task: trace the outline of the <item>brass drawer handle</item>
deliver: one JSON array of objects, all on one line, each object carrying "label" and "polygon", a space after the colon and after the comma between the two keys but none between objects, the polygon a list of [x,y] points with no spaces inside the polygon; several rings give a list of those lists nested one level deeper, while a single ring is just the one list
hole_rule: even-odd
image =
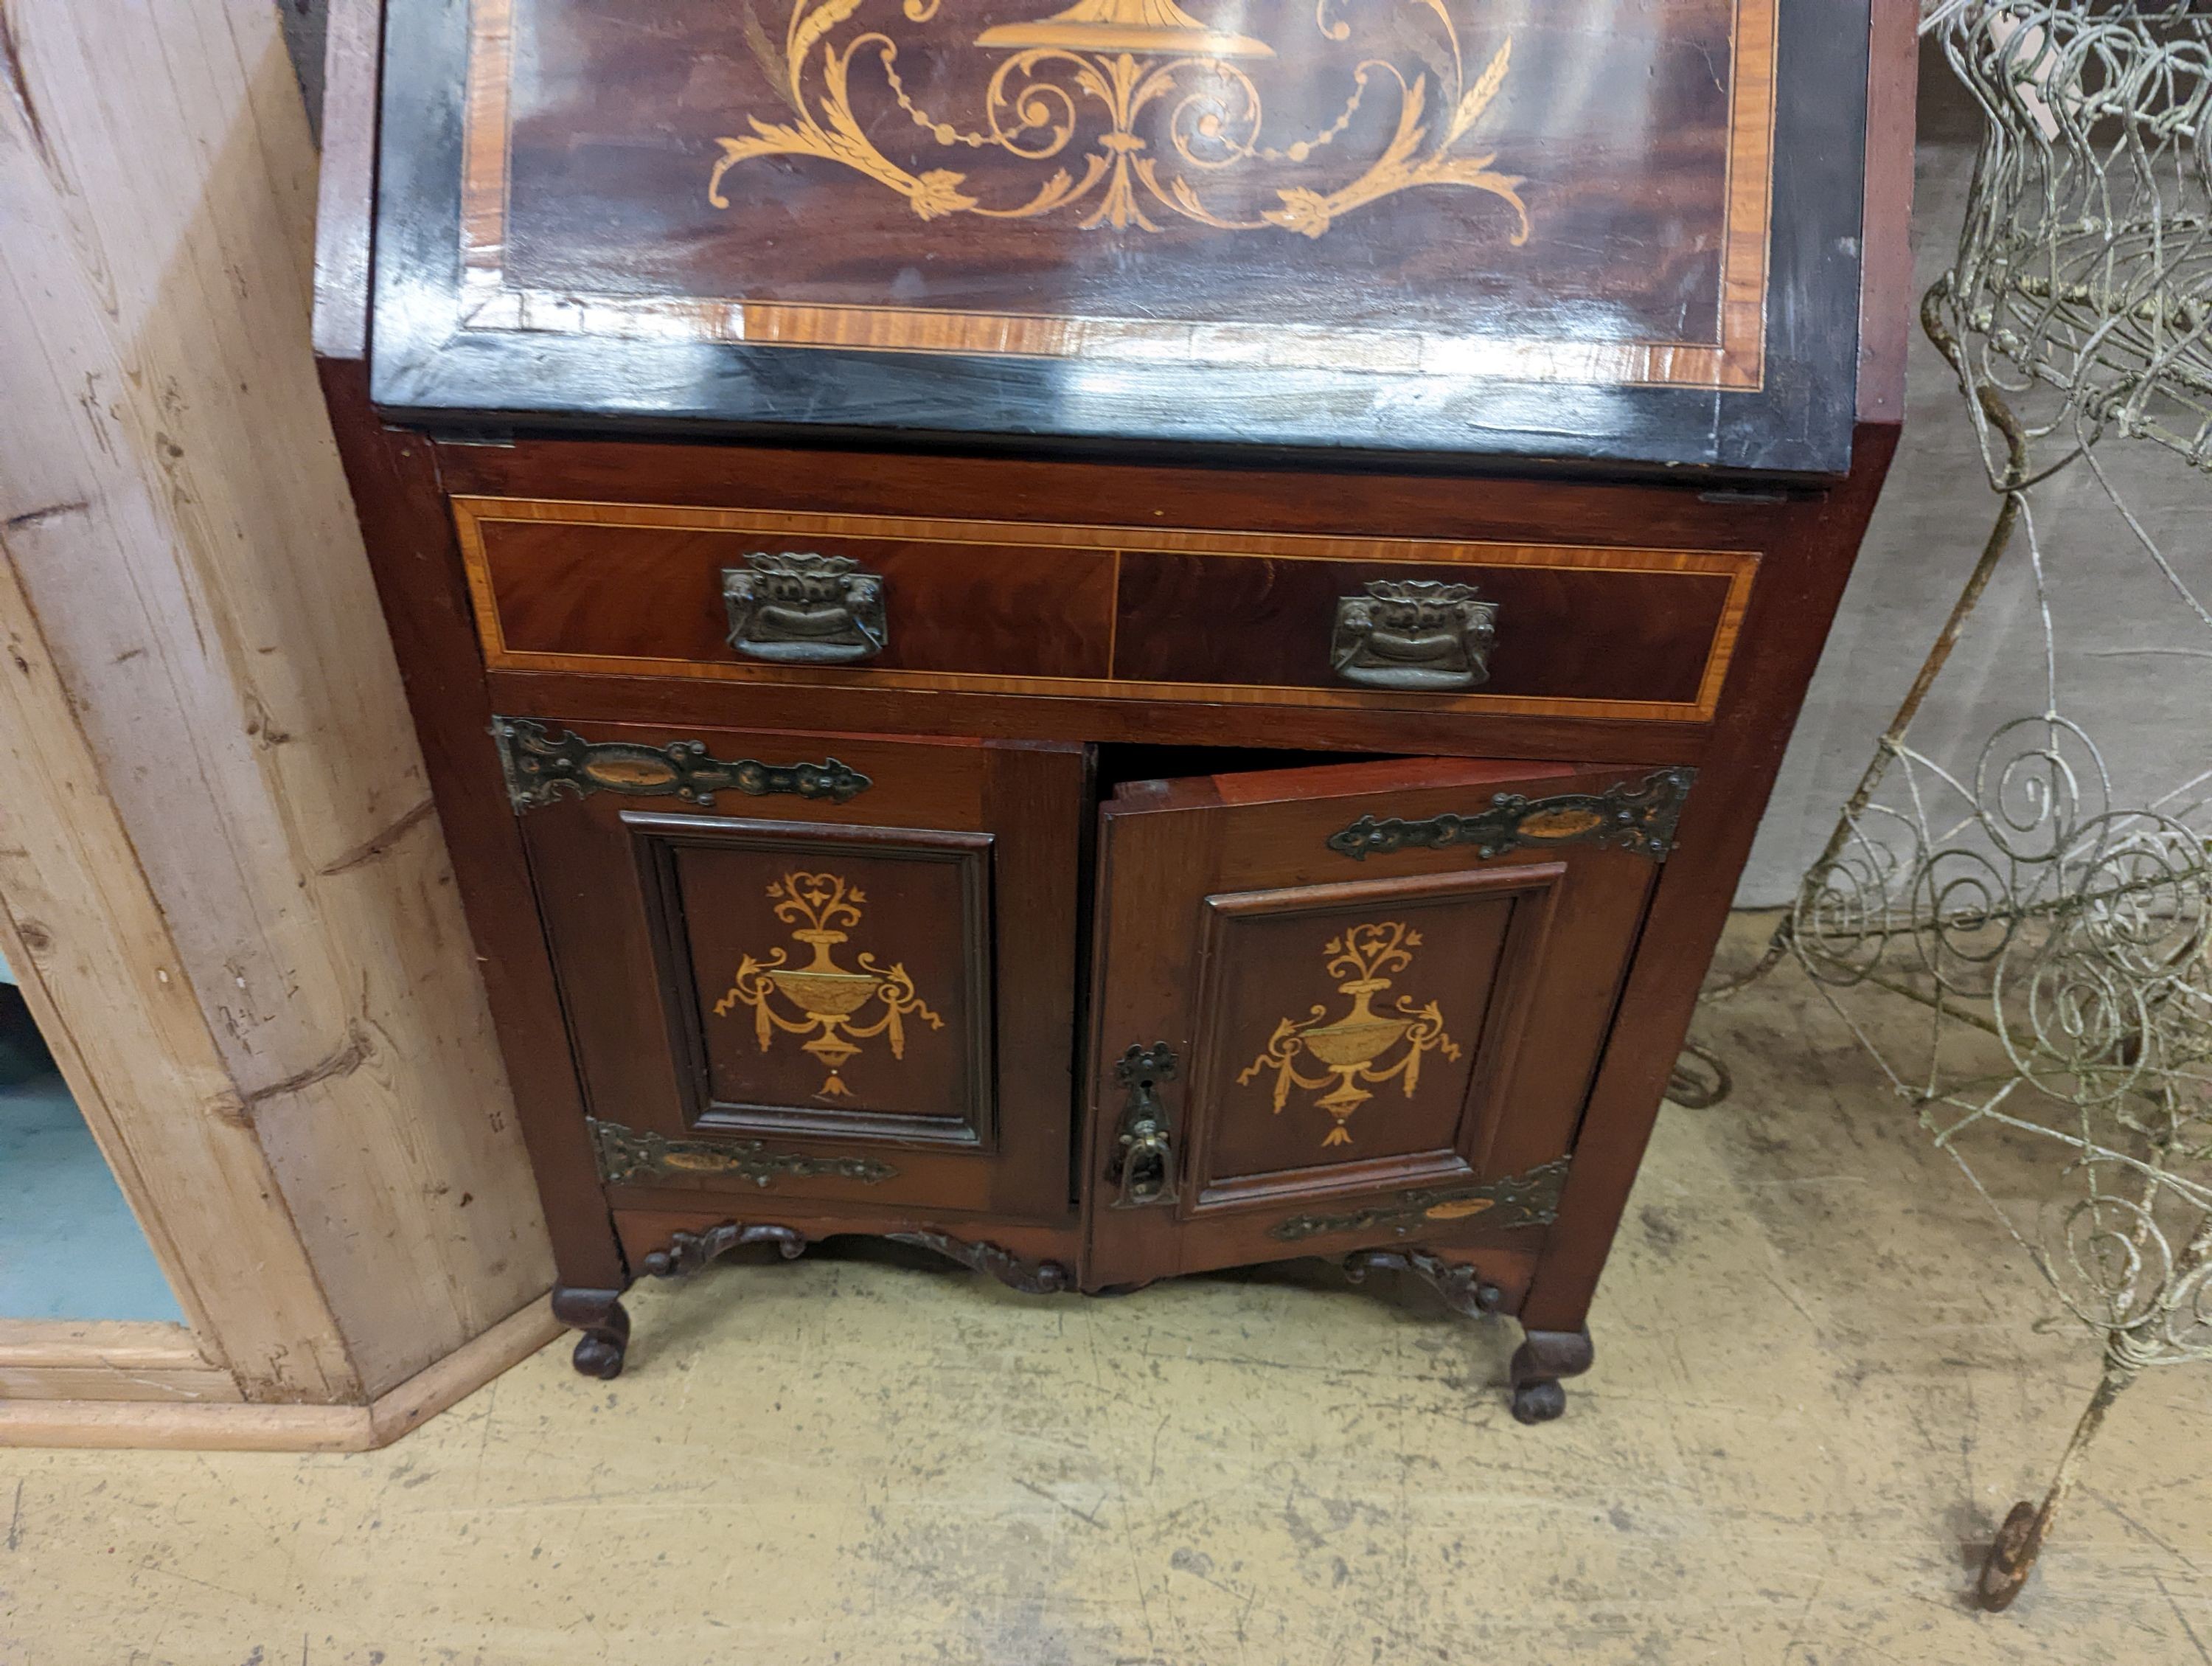
[{"label": "brass drawer handle", "polygon": [[1481,599],[1475,587],[1457,582],[1384,579],[1369,581],[1364,595],[1341,597],[1338,602],[1331,652],[1332,667],[1344,680],[1367,686],[1395,690],[1446,690],[1476,687],[1488,679],[1488,654],[1495,639],[1498,604]]},{"label": "brass drawer handle", "polygon": [[799,552],[755,552],[745,556],[744,565],[724,568],[722,576],[732,648],[749,657],[781,663],[835,664],[865,660],[881,653],[888,643],[883,579],[850,557]]},{"label": "brass drawer handle", "polygon": [[1159,1083],[1175,1079],[1178,1065],[1171,1049],[1164,1043],[1149,1047],[1132,1045],[1115,1065],[1115,1078],[1128,1096],[1105,1178],[1117,1189],[1111,1207],[1129,1208],[1176,1201],[1176,1162],[1169,1112],[1154,1091]]}]

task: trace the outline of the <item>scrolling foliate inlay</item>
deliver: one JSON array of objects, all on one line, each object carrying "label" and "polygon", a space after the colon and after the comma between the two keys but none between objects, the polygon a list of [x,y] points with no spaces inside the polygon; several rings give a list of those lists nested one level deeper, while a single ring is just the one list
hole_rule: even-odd
[{"label": "scrolling foliate inlay", "polygon": [[[1281,1019],[1259,1057],[1236,1078],[1240,1086],[1273,1069],[1273,1110],[1283,1112],[1292,1088],[1332,1090],[1314,1102],[1334,1119],[1322,1146],[1352,1144],[1346,1123],[1352,1113],[1374,1096],[1362,1084],[1380,1085],[1396,1079],[1409,1100],[1418,1089],[1421,1058],[1431,1049],[1456,1061],[1462,1049],[1449,1035],[1437,1002],[1401,994],[1392,1012],[1376,1012],[1370,1003],[1394,983],[1389,974],[1407,970],[1423,938],[1401,921],[1355,925],[1325,945],[1326,967],[1352,1005],[1341,1016],[1330,1019],[1325,1005],[1315,1005],[1304,1020]],[[1321,1073],[1309,1077],[1297,1067],[1302,1055],[1321,1065]],[[1402,1046],[1397,1062],[1385,1066],[1379,1061]]]},{"label": "scrolling foliate inlay", "polygon": [[[922,106],[900,74],[900,41],[878,29],[842,34],[862,0],[795,0],[780,51],[758,30],[755,44],[795,120],[771,122],[748,112],[749,136],[723,137],[707,185],[709,203],[726,210],[724,179],[732,168],[764,155],[812,156],[839,163],[903,196],[923,221],[960,213],[1015,221],[1086,206],[1079,228],[1160,231],[1159,213],[1229,232],[1278,228],[1319,239],[1343,216],[1397,192],[1438,185],[1485,192],[1513,210],[1515,246],[1531,234],[1519,177],[1498,170],[1497,155],[1468,142],[1510,76],[1512,41],[1507,38],[1469,83],[1460,33],[1444,0],[1418,0],[1409,11],[1422,32],[1402,65],[1375,54],[1358,62],[1334,120],[1281,144],[1267,143],[1261,82],[1247,66],[1278,59],[1267,40],[1212,28],[1170,0],[1085,0],[1044,20],[986,27],[969,46],[1000,55],[982,92],[981,128],[963,128]],[[955,168],[908,169],[884,153],[871,135],[895,106],[945,150],[997,151],[1039,167],[1055,163],[1026,200],[991,203],[968,173]],[[1331,188],[1281,183],[1287,167],[1303,171],[1344,154],[1336,143],[1371,96],[1395,94],[1395,128],[1377,155],[1350,157]],[[903,0],[902,13],[927,49],[942,0]],[[1329,42],[1350,42],[1354,27],[1317,0],[1312,25]],[[1227,197],[1249,186],[1274,204],[1255,212],[1226,207]],[[855,68],[872,64],[880,75],[856,86]]]},{"label": "scrolling foliate inlay", "polygon": [[[869,952],[857,955],[858,971],[837,964],[833,947],[849,940],[845,927],[858,927],[867,899],[860,888],[834,874],[793,872],[767,887],[776,918],[796,925],[790,936],[811,951],[812,959],[803,966],[787,965],[787,952],[778,946],[763,958],[744,955],[730,988],[714,1006],[715,1016],[727,1016],[740,1006],[752,1008],[759,1050],[769,1052],[778,1031],[810,1037],[799,1045],[829,1071],[818,1097],[848,1097],[850,1091],[839,1073],[843,1065],[861,1051],[860,1041],[884,1034],[895,1061],[905,1058],[905,1018],[912,1014],[934,1029],[943,1028],[943,1018],[925,1004],[901,962],[883,967]],[[872,1003],[880,1003],[880,1014],[871,1023],[860,1023],[860,1015]],[[776,1009],[779,999],[803,1015],[793,1019]]]}]

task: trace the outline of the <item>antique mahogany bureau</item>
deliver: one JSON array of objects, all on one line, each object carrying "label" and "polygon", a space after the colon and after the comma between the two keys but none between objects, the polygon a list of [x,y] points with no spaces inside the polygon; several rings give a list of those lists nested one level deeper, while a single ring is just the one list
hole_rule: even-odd
[{"label": "antique mahogany bureau", "polygon": [[1890,456],[1901,413],[1913,48],[1910,0],[342,0],[331,18],[317,350],[541,1185],[580,1370],[622,1370],[632,1278],[684,1271],[733,1247],[878,1234],[925,1246],[1036,1294],[1126,1290],[1182,1273],[1310,1256],[1420,1275],[1462,1312],[1517,1316],[1514,1411],[1547,1419],[1592,1356],[1584,1317],[1774,771]]}]

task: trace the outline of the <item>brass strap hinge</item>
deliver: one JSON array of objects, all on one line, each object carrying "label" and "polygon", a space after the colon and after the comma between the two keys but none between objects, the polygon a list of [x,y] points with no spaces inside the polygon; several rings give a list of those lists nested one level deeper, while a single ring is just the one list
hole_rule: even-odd
[{"label": "brass strap hinge", "polygon": [[1679,817],[1697,771],[1686,766],[1656,771],[1638,782],[1623,782],[1596,793],[1571,793],[1539,799],[1499,792],[1486,808],[1470,813],[1444,813],[1418,821],[1366,815],[1327,838],[1328,848],[1356,860],[1408,848],[1435,848],[1472,844],[1480,858],[1493,857],[1521,847],[1592,843],[1626,849],[1660,862],[1674,851]]},{"label": "brass strap hinge", "polygon": [[564,793],[580,799],[602,790],[635,797],[672,796],[704,808],[712,806],[717,792],[733,791],[752,796],[785,794],[844,803],[872,786],[871,779],[836,759],[775,765],[752,759],[720,760],[710,756],[703,741],[677,741],[658,748],[634,742],[593,742],[563,728],[556,733],[532,719],[495,717],[492,726],[512,806],[518,813],[553,802]]}]

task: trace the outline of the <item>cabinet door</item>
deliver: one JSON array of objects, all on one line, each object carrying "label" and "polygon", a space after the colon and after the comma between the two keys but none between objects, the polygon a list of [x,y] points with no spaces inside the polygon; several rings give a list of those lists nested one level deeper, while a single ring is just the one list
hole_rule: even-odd
[{"label": "cabinet door", "polygon": [[1689,770],[1396,761],[1126,785],[1102,808],[1089,1150],[1088,1280],[1095,1287],[1233,1264],[1390,1243],[1539,1245],[1566,1175],[1574,1135],[1659,863],[1669,848]]},{"label": "cabinet door", "polygon": [[1087,770],[1080,749],[805,734],[531,724],[502,736],[605,1179],[617,1207],[699,1207],[702,1191],[811,1201],[824,1210],[927,1208],[1048,1221],[1068,1217],[1077,881]]}]

